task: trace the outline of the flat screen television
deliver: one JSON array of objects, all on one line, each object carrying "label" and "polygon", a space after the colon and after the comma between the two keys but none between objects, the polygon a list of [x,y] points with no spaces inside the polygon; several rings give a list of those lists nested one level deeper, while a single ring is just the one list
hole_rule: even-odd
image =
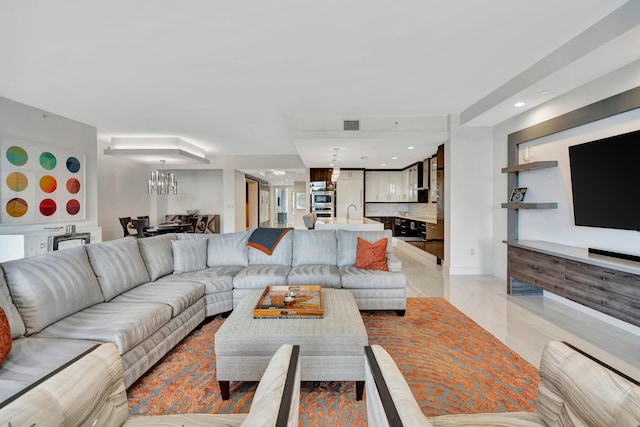
[{"label": "flat screen television", "polygon": [[575,225],[640,231],[640,130],[628,133],[614,136],[569,147],[570,168]]}]

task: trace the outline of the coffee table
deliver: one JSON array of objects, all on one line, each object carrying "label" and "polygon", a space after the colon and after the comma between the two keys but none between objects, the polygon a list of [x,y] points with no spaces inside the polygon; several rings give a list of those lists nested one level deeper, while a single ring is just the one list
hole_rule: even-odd
[{"label": "coffee table", "polygon": [[356,400],[362,400],[365,379],[364,348],[369,343],[366,330],[352,293],[348,290],[334,289],[323,289],[324,311],[324,318],[253,318],[253,311],[264,290],[258,289],[246,295],[215,334],[215,346],[217,377],[223,401],[229,399],[229,381],[259,381],[275,351],[284,343],[300,345],[301,381],[356,381]]}]

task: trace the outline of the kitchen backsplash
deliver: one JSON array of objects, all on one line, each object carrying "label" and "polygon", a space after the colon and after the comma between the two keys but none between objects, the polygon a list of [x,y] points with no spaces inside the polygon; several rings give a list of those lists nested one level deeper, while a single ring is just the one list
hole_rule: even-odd
[{"label": "kitchen backsplash", "polygon": [[400,212],[407,212],[407,215],[411,217],[420,218],[436,217],[436,203],[367,203],[365,215],[368,216],[400,216]]}]

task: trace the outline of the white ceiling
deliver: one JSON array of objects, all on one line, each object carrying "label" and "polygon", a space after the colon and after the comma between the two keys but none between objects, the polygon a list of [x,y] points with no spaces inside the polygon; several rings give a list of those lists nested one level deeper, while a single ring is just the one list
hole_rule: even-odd
[{"label": "white ceiling", "polygon": [[[177,137],[205,150],[207,157],[219,155],[265,155],[299,155],[305,167],[329,167],[335,148],[339,148],[337,167],[399,168],[432,154],[446,136],[447,115],[458,112],[466,125],[492,126],[640,58],[640,9],[638,0],[457,0],[352,0],[348,1],[254,0],[220,1],[198,0],[109,0],[0,0],[0,96],[95,126],[102,142],[115,137]],[[361,133],[342,131],[342,120],[361,120]],[[518,99],[528,103],[521,109],[512,107]]]}]

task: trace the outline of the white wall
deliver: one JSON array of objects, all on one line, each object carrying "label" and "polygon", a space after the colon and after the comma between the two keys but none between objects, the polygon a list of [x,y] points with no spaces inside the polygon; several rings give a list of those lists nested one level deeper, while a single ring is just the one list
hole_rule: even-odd
[{"label": "white wall", "polygon": [[[519,214],[519,240],[542,240],[580,247],[594,247],[623,252],[640,253],[640,234],[636,231],[574,226],[574,221],[568,147],[590,141],[640,129],[640,108],[626,113],[539,139],[527,144],[534,152],[536,160],[558,160],[559,167],[539,171],[520,174],[519,186],[527,187],[526,202],[558,201],[558,209],[538,211],[534,210],[522,210]],[[638,183],[621,183],[621,185],[629,185],[630,196],[635,197],[639,192],[633,188]]]},{"label": "white wall", "polygon": [[136,217],[140,215],[149,215],[152,222],[156,221],[155,199],[148,194],[148,187],[149,169],[146,165],[117,157],[104,155],[103,150],[109,145],[98,143],[98,191],[99,197],[98,202],[99,210],[98,221],[102,229],[102,237],[103,241],[118,239],[123,237],[123,231],[119,221],[119,217]]},{"label": "white wall", "polygon": [[445,145],[445,244],[445,264],[449,269],[449,274],[490,274],[493,265],[492,246],[493,225],[492,221],[493,203],[493,192],[491,184],[494,169],[492,151],[492,128],[474,127],[460,127],[458,115],[451,115],[450,132],[450,139]]},{"label": "white wall", "polygon": [[222,185],[223,175],[223,170],[203,169],[195,170],[176,170],[175,175],[178,182],[178,195],[162,196],[167,198],[167,214],[185,215],[187,210],[195,209],[199,210],[201,214],[217,214],[222,216],[223,207],[223,189]]},{"label": "white wall", "polygon": [[[529,187],[526,197],[526,201],[558,201],[558,209],[526,212],[521,210],[519,214],[519,238],[541,240],[582,247],[600,247],[635,253],[640,252],[640,232],[574,226],[569,175],[567,146],[629,131],[640,129],[640,109],[630,112],[542,138],[529,144],[535,150],[535,160],[559,160],[559,167],[520,174],[520,185]],[[640,60],[597,79],[551,101],[518,116],[495,127],[493,139],[493,159],[496,164],[493,180],[493,194],[496,199],[493,208],[493,221],[494,229],[492,246],[494,255],[493,274],[506,280],[506,246],[503,242],[507,236],[507,212],[499,204],[506,201],[511,190],[507,188],[507,175],[500,173],[500,169],[507,165],[507,139],[509,134],[625,91],[640,85]],[[632,71],[633,79],[623,79],[623,72]]]},{"label": "white wall", "polygon": [[14,138],[29,142],[61,148],[68,148],[81,151],[85,154],[86,167],[85,176],[85,193],[86,219],[63,223],[45,223],[29,225],[0,225],[0,233],[10,233],[42,230],[46,226],[64,226],[68,224],[75,224],[79,229],[98,226],[97,163],[97,132],[95,127],[91,126],[32,107],[0,97],[0,136]]},{"label": "white wall", "polygon": [[[293,187],[290,187],[288,192],[289,196],[288,225],[289,227],[300,228],[306,228],[302,217],[310,211],[309,203],[310,199],[310,196],[306,182],[302,181],[295,181]],[[306,205],[305,209],[297,209],[295,201],[292,197],[293,192],[296,196],[301,193],[305,193]]]}]

